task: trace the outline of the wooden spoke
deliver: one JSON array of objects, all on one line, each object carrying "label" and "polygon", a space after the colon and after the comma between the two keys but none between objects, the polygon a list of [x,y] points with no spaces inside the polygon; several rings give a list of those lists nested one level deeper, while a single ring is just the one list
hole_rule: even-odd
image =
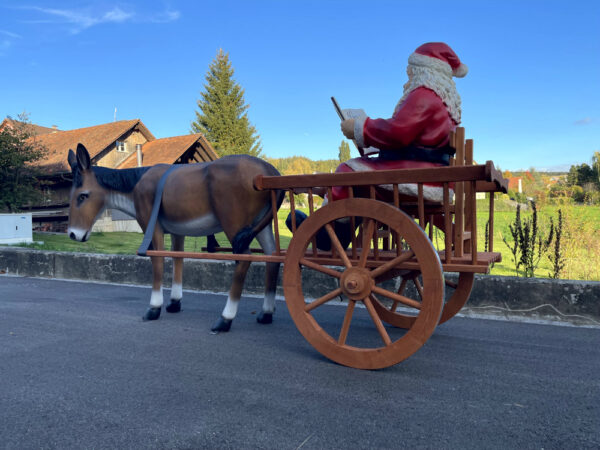
[{"label": "wooden spoke", "polygon": [[346,268],[353,267],[349,259],[346,254],[345,250],[341,244],[333,228],[330,223],[325,225],[326,230],[328,233],[332,244],[336,249],[342,260]]},{"label": "wooden spoke", "polygon": [[391,260],[379,267],[370,272],[371,278],[375,278],[391,269],[397,265],[401,264],[402,262],[406,261],[414,256],[414,251],[410,250]]},{"label": "wooden spoke", "polygon": [[370,297],[366,297],[363,301],[376,327],[386,346],[393,344],[381,320],[374,307]]},{"label": "wooden spoke", "polygon": [[318,307],[338,296],[342,294],[342,288],[338,288],[334,290],[314,301],[305,305],[305,312],[309,312]]},{"label": "wooden spoke", "polygon": [[300,258],[299,263],[320,272],[331,276],[337,278],[341,278],[341,273],[337,271],[324,266],[313,262],[305,258]]},{"label": "wooden spoke", "polygon": [[374,229],[374,220],[370,219],[369,220],[365,229],[363,224],[363,228],[362,245],[360,259],[357,267],[365,267],[368,255],[370,251],[370,244]]},{"label": "wooden spoke", "polygon": [[417,277],[416,276],[413,280],[413,281],[421,299],[422,301],[423,297],[423,287],[421,283]]},{"label": "wooden spoke", "polygon": [[[402,295],[405,289],[408,282],[408,278],[403,278],[400,286],[397,292],[400,295]],[[397,308],[399,302],[398,300],[394,300],[392,305],[390,308],[390,312],[395,312]]]},{"label": "wooden spoke", "polygon": [[421,309],[421,303],[399,294],[397,294],[377,286],[373,286],[372,290],[376,293],[391,299],[396,300],[400,303],[417,309]]},{"label": "wooden spoke", "polygon": [[408,280],[407,278],[403,278],[400,286],[397,293],[401,295],[402,295],[405,289],[408,282]]},{"label": "wooden spoke", "polygon": [[[300,332],[314,348],[325,356],[341,364],[356,368],[373,369],[388,367],[409,357],[423,345],[435,330],[443,307],[443,273],[438,255],[430,241],[410,215],[381,201],[361,198],[349,198],[334,201],[315,211],[296,230],[285,253],[283,288],[289,313]],[[319,295],[323,296],[308,304],[304,292],[306,287],[302,269],[315,270],[340,281]],[[357,324],[354,315],[359,301],[363,302],[376,331],[373,341],[353,341],[351,327]],[[337,231],[334,221],[354,217],[361,219],[360,231],[353,241],[351,251],[339,251],[338,243],[344,244],[332,231]],[[340,294],[349,299],[337,325],[330,330],[328,316],[318,314],[320,305],[331,305]],[[314,236],[323,228],[328,229],[327,223],[332,227],[327,232],[332,239],[332,250],[336,255],[336,261],[326,252],[311,253],[309,246]],[[400,249],[390,247],[386,253],[380,253],[378,262],[372,240],[379,225],[387,229]],[[422,273],[419,279],[423,285],[423,300],[415,295],[412,299],[405,296],[409,282]],[[374,283],[392,277],[402,276],[400,289],[388,289]],[[400,335],[392,334],[387,324],[408,330]],[[406,306],[412,308],[411,312],[390,311],[390,305],[393,301],[400,311]],[[398,270],[409,262],[415,262],[414,270]],[[346,255],[352,266],[343,258],[342,253]],[[376,273],[372,276],[371,269],[379,269]],[[415,253],[408,260],[411,249]],[[327,266],[332,263],[340,268]]]},{"label": "wooden spoke", "polygon": [[347,337],[355,305],[355,300],[349,300],[344,319],[341,331],[337,342],[341,345],[344,345]]}]

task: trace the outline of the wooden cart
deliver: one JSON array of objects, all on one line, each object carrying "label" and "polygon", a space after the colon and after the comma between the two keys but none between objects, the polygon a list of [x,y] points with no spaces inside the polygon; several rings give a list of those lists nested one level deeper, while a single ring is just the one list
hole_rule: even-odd
[{"label": "wooden cart", "polygon": [[[473,165],[473,141],[464,139],[464,129],[459,127],[451,137],[451,144],[456,150],[456,156],[449,167],[369,172],[267,177],[261,175],[255,179],[255,189],[272,191],[273,216],[277,217],[276,191],[287,190],[291,207],[293,236],[287,249],[281,249],[277,219],[274,223],[276,250],[271,256],[254,252],[250,254],[228,254],[148,251],[148,255],[197,258],[284,262],[283,287],[288,309],[299,331],[315,349],[333,361],[355,368],[374,369],[391,366],[414,354],[431,336],[437,325],[455,316],[468,300],[476,273],[489,273],[491,264],[501,260],[501,254],[493,251],[493,230],[494,192],[507,192],[507,182],[489,161],[483,165]],[[483,252],[476,250],[484,247],[477,234],[477,192],[489,192],[488,238]],[[318,186],[331,192],[334,187],[348,187],[350,198],[331,202],[315,211],[313,191]],[[319,273],[321,278],[330,278],[332,288],[315,299],[306,298],[304,285],[310,278],[301,275],[311,271]],[[294,193],[307,192],[309,217],[297,228]],[[345,221],[355,231],[346,250],[336,235],[335,228]],[[443,202],[425,201],[424,184],[441,183]],[[341,300],[344,307],[339,309],[339,322],[333,323],[330,314],[321,314],[320,306]],[[316,236],[324,228],[331,239],[331,251],[317,249]],[[397,185],[408,183],[417,185],[417,198],[402,198]],[[354,325],[361,342],[351,339]],[[458,273],[454,282],[446,278],[447,273]]]}]

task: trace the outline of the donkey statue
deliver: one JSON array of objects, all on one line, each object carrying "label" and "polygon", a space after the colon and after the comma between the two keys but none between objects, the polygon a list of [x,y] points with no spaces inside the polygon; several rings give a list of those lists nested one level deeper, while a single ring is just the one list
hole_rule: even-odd
[{"label": "donkey statue", "polygon": [[[272,254],[276,248],[271,223],[273,218],[270,193],[253,189],[253,180],[256,175],[280,175],[275,168],[263,160],[246,155],[225,156],[212,162],[175,166],[164,182],[158,218],[152,236],[152,247],[156,250],[164,250],[164,233],[171,233],[173,251],[183,251],[185,236],[210,236],[223,231],[231,243],[234,253],[249,253],[250,242],[256,237],[265,254]],[[82,144],[78,144],[76,153],[69,149],[68,161],[72,171],[73,181],[70,196],[68,233],[71,239],[82,242],[88,240],[94,222],[106,208],[117,209],[135,218],[144,232],[148,226],[159,181],[165,172],[173,166],[164,164],[130,169],[111,169],[92,165],[88,151]],[[211,329],[215,332],[228,332],[236,315],[249,261],[237,261],[227,301],[221,316]],[[151,257],[153,281],[149,307],[142,320],[155,320],[159,318],[163,303],[162,280],[164,262],[162,257]],[[261,313],[257,317],[258,322],[264,324],[271,323],[275,306],[275,296],[279,267],[279,263],[266,263],[265,295]],[[181,310],[183,258],[174,258],[172,284],[167,312],[175,313]],[[279,191],[277,209],[281,204],[284,193]]]}]

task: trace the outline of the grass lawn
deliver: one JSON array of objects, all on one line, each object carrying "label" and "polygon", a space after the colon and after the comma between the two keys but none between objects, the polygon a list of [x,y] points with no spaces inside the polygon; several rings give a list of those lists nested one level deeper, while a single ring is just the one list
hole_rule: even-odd
[{"label": "grass lawn", "polygon": [[[589,280],[600,280],[600,207],[567,205],[562,207],[565,222],[562,239],[564,252],[568,258],[563,278]],[[70,240],[65,234],[34,233],[35,244],[22,244],[23,247],[47,250],[97,253],[126,254],[135,254],[142,240],[142,233],[114,232],[110,233],[94,233],[86,243],[81,243]],[[494,250],[502,253],[503,261],[492,268],[491,275],[515,275],[514,264],[509,248],[503,241],[502,236],[512,241],[509,226],[515,219],[515,207],[504,202],[498,202],[495,214],[494,237]],[[478,206],[478,250],[483,251],[485,245],[483,236],[488,216],[487,211],[487,201],[479,201]],[[289,211],[282,208],[278,215],[281,247],[286,249],[292,236],[284,223]],[[549,206],[538,210],[540,229],[546,230],[551,216],[557,222],[558,207]],[[206,237],[187,237],[185,247],[185,251],[198,252],[206,245]],[[536,277],[547,278],[552,271],[551,263],[544,255],[536,272]],[[229,248],[230,244],[221,232],[216,238],[222,246]],[[434,245],[443,244],[443,236],[441,232],[434,240]],[[170,238],[167,234],[164,248],[170,248]],[[532,214],[528,211],[522,211],[523,220]],[[258,247],[258,243],[254,240],[252,247]]]}]

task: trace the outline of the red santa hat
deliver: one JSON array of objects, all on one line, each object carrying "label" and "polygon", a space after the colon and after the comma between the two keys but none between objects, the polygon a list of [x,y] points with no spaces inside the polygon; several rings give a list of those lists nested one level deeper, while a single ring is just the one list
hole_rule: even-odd
[{"label": "red santa hat", "polygon": [[409,58],[409,64],[413,64],[419,66],[428,66],[444,70],[450,69],[453,76],[461,78],[465,76],[468,71],[468,67],[462,63],[456,54],[447,44],[438,42],[424,44],[418,47],[415,51]]}]

